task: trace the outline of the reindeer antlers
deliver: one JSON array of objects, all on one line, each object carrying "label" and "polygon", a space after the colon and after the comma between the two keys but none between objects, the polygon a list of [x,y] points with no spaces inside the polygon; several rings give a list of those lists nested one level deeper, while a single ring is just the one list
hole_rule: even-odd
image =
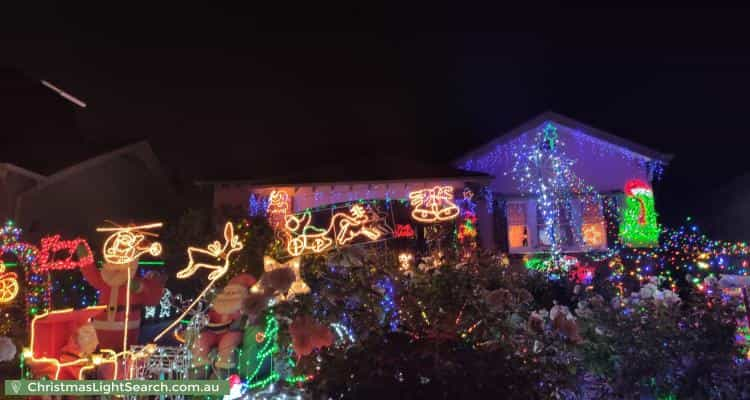
[{"label": "reindeer antlers", "polygon": [[[188,265],[177,273],[177,278],[184,279],[193,275],[198,269],[203,268],[208,269],[213,271],[208,275],[209,280],[214,281],[224,275],[228,269],[230,260],[230,255],[242,249],[243,245],[239,240],[238,236],[234,234],[232,222],[226,222],[224,230],[224,234],[225,242],[223,247],[219,241],[215,241],[204,249],[190,246],[187,250],[189,259]],[[223,265],[219,264],[210,264],[206,262],[196,262],[195,256],[201,254],[210,258],[224,261]]]}]

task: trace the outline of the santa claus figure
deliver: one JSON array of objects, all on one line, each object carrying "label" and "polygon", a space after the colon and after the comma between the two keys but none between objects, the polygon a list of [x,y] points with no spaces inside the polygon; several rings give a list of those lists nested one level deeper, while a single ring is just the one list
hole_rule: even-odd
[{"label": "santa claus figure", "polygon": [[28,363],[35,377],[39,378],[44,377],[48,379],[75,380],[82,378],[82,368],[90,368],[92,355],[96,350],[99,343],[96,332],[90,321],[91,317],[101,313],[101,309],[91,308],[62,313],[51,314],[36,322],[37,336],[44,336],[44,338],[38,337],[32,345],[32,350],[34,357],[46,360],[57,360],[61,364],[71,364],[59,367],[57,363],[46,361],[37,361],[29,360]]},{"label": "santa claus figure", "polygon": [[240,274],[232,278],[229,282],[215,298],[212,303],[208,314],[209,322],[199,335],[192,349],[194,366],[201,366],[209,364],[209,354],[213,348],[217,348],[217,358],[214,365],[218,368],[229,369],[235,367],[234,356],[234,351],[242,343],[244,323],[245,304],[250,296],[250,288],[256,283],[256,279],[251,275],[247,274]]},{"label": "santa claus figure", "polygon": [[[164,288],[165,279],[162,275],[150,272],[142,278],[136,276],[137,268],[137,260],[127,264],[116,264],[104,263],[102,269],[98,270],[93,263],[86,265],[81,268],[82,273],[87,282],[99,291],[99,304],[107,306],[106,311],[94,319],[93,325],[96,330],[102,348],[122,351],[126,324],[128,345],[136,343],[139,335],[141,322],[141,307],[148,305],[157,305],[161,299]],[[130,307],[126,323],[127,287],[128,275],[130,275]]]}]

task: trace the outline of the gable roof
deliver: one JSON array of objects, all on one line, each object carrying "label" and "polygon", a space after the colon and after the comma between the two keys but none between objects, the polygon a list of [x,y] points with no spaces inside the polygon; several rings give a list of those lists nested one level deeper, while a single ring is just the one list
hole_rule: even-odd
[{"label": "gable roof", "polygon": [[665,154],[629,140],[598,129],[586,124],[555,112],[547,111],[527,121],[504,134],[494,139],[489,142],[470,151],[454,161],[454,165],[460,165],[465,161],[481,153],[492,150],[497,146],[508,142],[538,127],[546,122],[554,122],[589,136],[617,146],[648,159],[666,164],[674,157],[672,154]]},{"label": "gable roof", "polygon": [[47,177],[37,173],[15,165],[10,163],[0,163],[0,169],[4,170],[11,171],[19,175],[24,176],[31,179],[40,182],[46,181]]},{"label": "gable roof", "polygon": [[85,171],[122,155],[130,153],[140,152],[141,158],[150,170],[164,179],[167,179],[162,170],[158,160],[155,155],[149,143],[143,140],[100,155],[63,169],[51,175],[43,182],[39,185],[21,195],[23,197],[39,191],[68,177]]}]

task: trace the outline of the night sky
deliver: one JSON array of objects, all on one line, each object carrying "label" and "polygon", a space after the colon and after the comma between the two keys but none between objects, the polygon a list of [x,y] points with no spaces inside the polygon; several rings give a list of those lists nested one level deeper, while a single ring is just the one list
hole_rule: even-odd
[{"label": "night sky", "polygon": [[[148,138],[167,169],[186,183],[196,178],[242,173],[249,177],[281,174],[342,159],[359,159],[377,152],[437,163],[450,160],[548,109],[675,156],[657,188],[658,207],[669,224],[688,216],[710,215],[709,194],[747,171],[748,94],[750,89],[750,43],[747,39],[747,13],[742,11],[604,10],[565,9],[552,5],[531,10],[421,9],[293,9],[284,11],[163,8],[124,9],[59,6],[3,13],[0,65],[16,67],[32,77],[49,80],[89,104],[76,114],[82,135],[103,148]],[[464,29],[499,31],[494,33],[429,33]]]}]

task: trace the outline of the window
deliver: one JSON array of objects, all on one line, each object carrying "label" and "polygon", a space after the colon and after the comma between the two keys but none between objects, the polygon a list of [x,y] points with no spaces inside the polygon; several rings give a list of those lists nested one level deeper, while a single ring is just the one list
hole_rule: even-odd
[{"label": "window", "polygon": [[529,248],[529,238],[526,217],[527,202],[509,202],[507,205],[507,210],[508,232],[509,248],[514,249]]},{"label": "window", "polygon": [[584,206],[581,227],[581,233],[584,244],[589,247],[595,249],[606,248],[607,244],[606,223],[603,214],[602,205],[600,201],[595,203],[589,203]]},{"label": "window", "polygon": [[[558,233],[562,251],[577,252],[589,249],[605,249],[607,244],[606,224],[601,203],[589,203],[578,200],[573,200],[569,208],[561,212]],[[522,253],[549,250],[552,244],[542,214],[534,200],[513,200],[506,203],[508,238],[509,249],[511,253]]]}]

